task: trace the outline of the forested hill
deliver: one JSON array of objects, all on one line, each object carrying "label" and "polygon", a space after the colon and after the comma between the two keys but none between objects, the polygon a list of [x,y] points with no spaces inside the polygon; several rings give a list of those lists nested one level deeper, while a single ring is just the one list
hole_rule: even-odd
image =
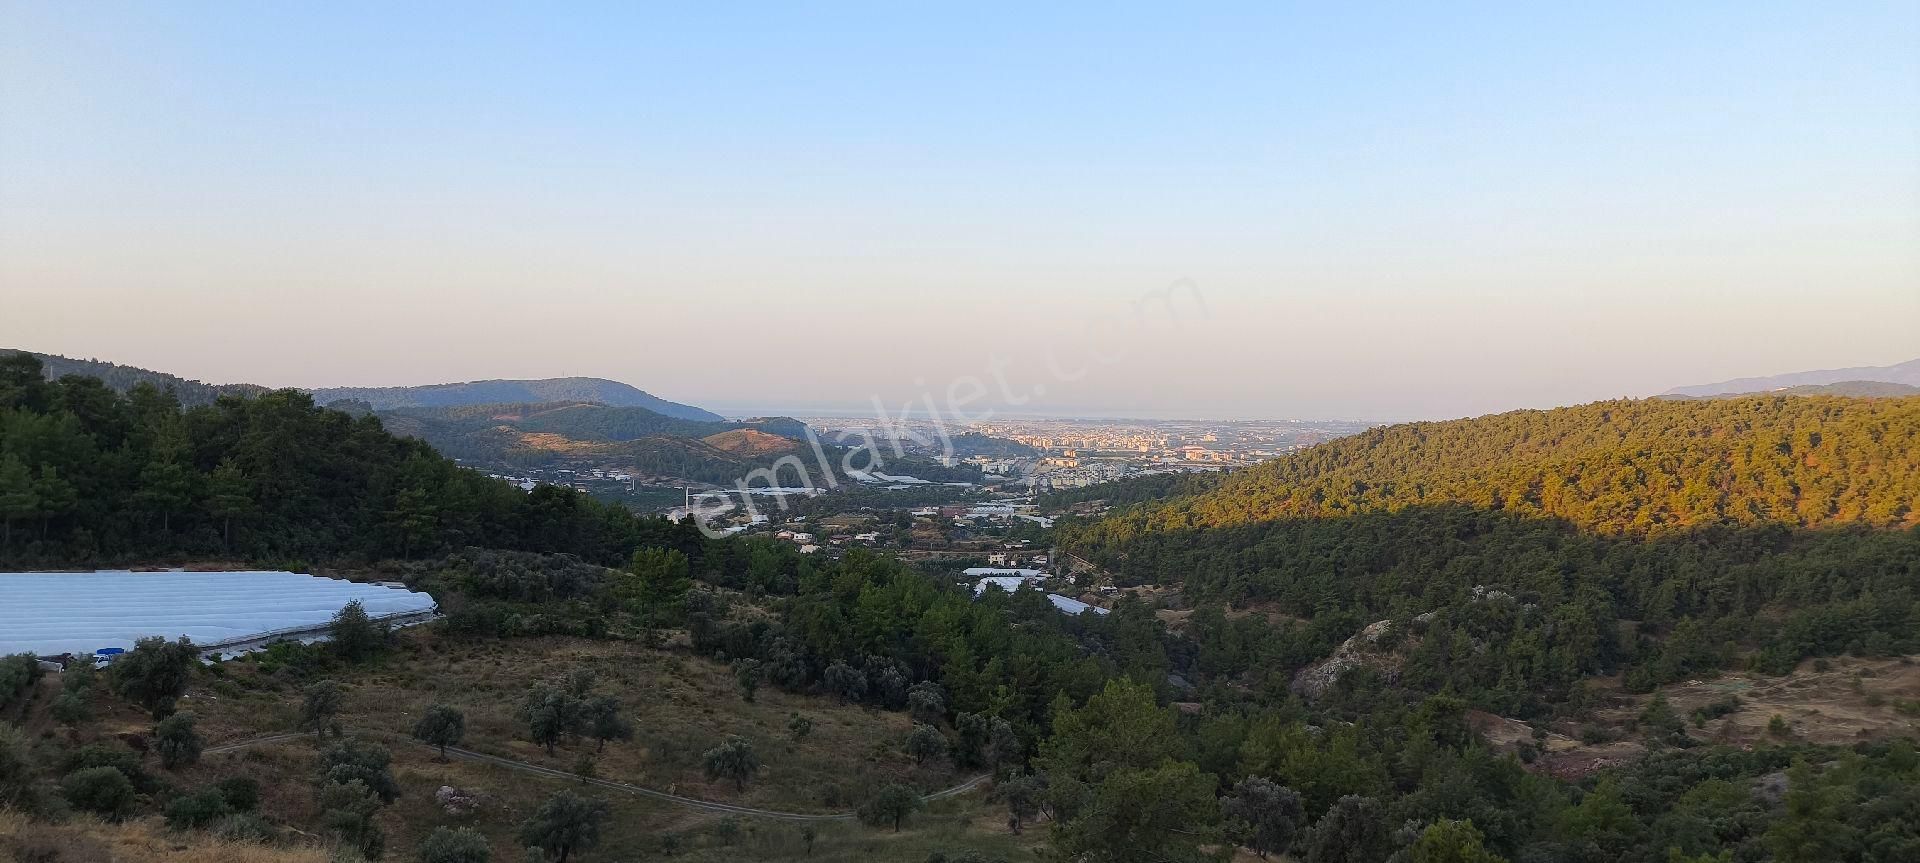
[{"label": "forested hill", "polygon": [[[394,433],[423,440],[442,453],[472,466],[494,469],[552,467],[564,464],[630,470],[647,477],[670,477],[701,482],[728,483],[797,447],[810,431],[804,423],[788,418],[764,418],[742,422],[708,422],[670,417],[645,408],[562,402],[395,409],[376,412],[386,428]],[[715,436],[747,430],[764,433],[782,447],[766,453],[737,452],[712,445]]]},{"label": "forested hill", "polygon": [[1547,411],[1522,411],[1465,420],[1387,426],[1347,437],[1231,475],[1212,490],[1126,513],[1081,535],[1089,539],[1143,531],[1222,527],[1292,517],[1322,517],[1449,503],[1525,517],[1553,517],[1601,534],[1650,534],[1715,524],[1780,524],[1805,528],[1849,523],[1894,528],[1920,523],[1920,398],[1886,400],[1766,397],[1695,402],[1655,400],[1605,402]]},{"label": "forested hill", "polygon": [[171,394],[143,382],[120,396],[96,378],[76,375],[47,382],[38,359],[17,353],[0,358],[0,562],[62,566],[220,556],[277,564],[431,555],[466,546],[571,553],[597,563],[620,564],[640,545],[696,547],[702,541],[694,527],[634,516],[623,508],[598,503],[570,489],[542,485],[530,493],[455,465],[425,443],[389,434],[377,418],[318,408],[307,394],[287,389],[184,408]]},{"label": "forested hill", "polygon": [[490,380],[405,387],[331,388],[312,390],[315,401],[323,405],[342,400],[363,401],[374,410],[422,407],[450,407],[518,403],[589,402],[618,407],[641,407],[672,418],[719,423],[725,418],[702,409],[662,399],[624,383],[596,378],[570,377],[532,380]]},{"label": "forested hill", "polygon": [[1095,521],[1064,520],[1057,531],[1061,546],[1113,572],[1118,583],[1180,586],[1192,601],[1260,602],[1313,623],[1302,651],[1322,654],[1369,622],[1434,620],[1402,679],[1422,689],[1452,688],[1496,709],[1520,710],[1566,696],[1582,677],[1625,670],[1632,685],[1648,686],[1750,657],[1757,667],[1778,672],[1804,656],[1847,651],[1875,654],[1920,650],[1920,401],[1782,397],[1716,401],[1625,401],[1375,429],[1226,477],[1212,489],[1123,508]]},{"label": "forested hill", "polygon": [[[222,395],[250,395],[265,392],[267,388],[251,384],[210,384],[161,372],[93,359],[78,359],[26,351],[41,361],[44,376],[50,381],[69,375],[82,375],[99,379],[112,391],[125,394],[138,384],[149,383],[162,390],[171,390],[182,405],[191,406],[210,404]],[[0,348],[0,356],[9,356],[17,351]]]}]

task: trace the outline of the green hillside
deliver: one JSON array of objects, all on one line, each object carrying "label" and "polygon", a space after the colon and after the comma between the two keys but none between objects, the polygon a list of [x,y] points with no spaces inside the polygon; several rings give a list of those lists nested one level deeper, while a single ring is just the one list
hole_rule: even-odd
[{"label": "green hillside", "polygon": [[64,565],[214,554],[263,561],[335,560],[424,554],[481,542],[500,548],[539,548],[606,562],[622,562],[640,538],[685,530],[596,503],[570,490],[544,486],[529,493],[453,464],[426,444],[388,433],[377,419],[318,408],[307,394],[286,389],[189,408],[157,387],[139,383],[122,397],[93,377],[70,377],[48,384],[36,357],[15,353],[0,362],[0,561]]},{"label": "green hillside", "polygon": [[1059,530],[1061,545],[1109,570],[1119,584],[1177,585],[1193,600],[1267,604],[1308,622],[1247,651],[1292,650],[1283,661],[1323,655],[1363,625],[1386,618],[1426,629],[1401,680],[1426,690],[1468,692],[1490,707],[1519,711],[1567,696],[1582,677],[1624,670],[1637,687],[1745,661],[1778,670],[1809,654],[1920,650],[1920,399],[1766,398],[1699,402],[1618,402],[1377,429],[1234,474],[1197,493],[1139,504],[1094,521],[1066,521]]},{"label": "green hillside", "polygon": [[1602,534],[1644,534],[1717,524],[1780,524],[1807,527],[1854,523],[1886,527],[1920,524],[1920,399],[1862,401],[1849,399],[1768,397],[1705,402],[1637,401],[1605,402],[1548,411],[1521,411],[1473,419],[1380,427],[1233,474],[1211,491],[1130,515],[1103,528],[1108,532],[1220,527],[1292,517],[1334,516],[1451,502],[1520,516],[1560,518]]},{"label": "green hillside", "polygon": [[[94,359],[80,359],[24,351],[40,359],[46,379],[55,380],[70,374],[98,378],[112,391],[125,394],[138,384],[148,383],[162,390],[171,390],[180,403],[188,407],[210,404],[223,395],[251,395],[265,392],[267,388],[251,384],[210,384],[166,373]],[[8,349],[0,349],[0,357],[18,352]]]}]

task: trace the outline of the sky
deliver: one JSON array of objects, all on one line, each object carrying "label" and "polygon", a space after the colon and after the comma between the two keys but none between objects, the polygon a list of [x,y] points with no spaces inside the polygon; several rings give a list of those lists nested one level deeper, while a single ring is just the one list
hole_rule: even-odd
[{"label": "sky", "polygon": [[111,360],[212,381],[310,387],[581,375],[621,379],[661,396],[736,414],[932,402],[969,412],[1240,418],[1439,418],[1631,396],[1739,376],[1920,358],[1920,3],[1472,4],[884,4],[76,3],[0,1],[0,346]]}]

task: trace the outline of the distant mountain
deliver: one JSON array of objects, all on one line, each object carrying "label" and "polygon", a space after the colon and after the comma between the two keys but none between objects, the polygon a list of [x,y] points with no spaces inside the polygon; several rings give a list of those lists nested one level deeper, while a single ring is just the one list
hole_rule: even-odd
[{"label": "distant mountain", "polygon": [[[642,407],[617,407],[583,402],[552,402],[546,403],[466,405],[442,407],[403,407],[375,411],[385,426],[399,434],[424,438],[435,445],[452,437],[509,428],[520,433],[556,435],[574,441],[607,442],[632,440],[652,435],[699,438],[735,428],[737,424],[676,418]],[[357,398],[333,402],[359,403]]]},{"label": "distant mountain", "polygon": [[124,393],[141,383],[150,383],[161,389],[171,389],[182,404],[189,407],[210,404],[223,394],[250,395],[266,392],[268,388],[250,384],[210,384],[165,373],[93,359],[78,359],[55,355],[1,348],[0,354],[9,355],[20,352],[32,354],[42,361],[45,376],[51,381],[69,375],[94,376],[116,392]]},{"label": "distant mountain", "polygon": [[[616,407],[639,407],[668,418],[723,424],[726,418],[700,408],[661,399],[625,383],[598,378],[572,377],[529,380],[492,380],[407,387],[339,387],[308,390],[320,406],[346,401],[362,403],[343,407],[378,411],[422,407],[451,407],[564,403],[592,403]],[[249,383],[211,384],[158,371],[93,359],[81,359],[0,347],[0,354],[28,353],[40,358],[49,381],[71,374],[100,378],[110,388],[123,393],[145,381],[163,389],[171,388],[184,406],[209,404],[223,394],[254,395],[274,388]],[[767,430],[788,435],[789,428]]]},{"label": "distant mountain", "polygon": [[624,383],[598,378],[571,377],[533,380],[494,380],[402,387],[340,387],[311,390],[317,403],[323,405],[342,400],[362,401],[375,410],[426,407],[441,407],[568,402],[590,402],[616,407],[639,407],[671,418],[709,422],[723,422],[723,417],[700,408],[664,400]]},{"label": "distant mountain", "polygon": [[1861,382],[1893,383],[1920,388],[1920,358],[1894,365],[1879,367],[1861,367],[1797,372],[1768,376],[1742,378],[1710,384],[1678,387],[1661,394],[1667,396],[1715,396],[1771,392],[1792,387],[1833,385]]},{"label": "distant mountain", "polygon": [[[765,463],[768,458],[798,449],[795,439],[806,439],[807,426],[788,417],[764,418],[742,422],[712,422],[671,417],[645,408],[574,402],[408,407],[373,411],[387,429],[395,434],[421,439],[440,452],[473,465],[497,469],[570,466],[627,469],[646,477],[670,477],[704,482],[728,482]],[[333,401],[337,407],[366,410],[363,399]]]},{"label": "distant mountain", "polygon": [[1823,396],[1837,396],[1879,398],[1896,398],[1920,395],[1920,386],[1878,381],[1845,381],[1831,384],[1813,384],[1793,386],[1753,393],[1734,393],[1708,396],[1666,395],[1659,398],[1677,400],[1710,399],[1728,399],[1754,395]]}]

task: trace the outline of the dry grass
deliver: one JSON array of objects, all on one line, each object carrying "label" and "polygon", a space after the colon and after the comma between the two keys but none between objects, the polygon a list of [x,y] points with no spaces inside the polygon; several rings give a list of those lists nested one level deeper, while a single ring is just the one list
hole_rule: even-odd
[{"label": "dry grass", "polygon": [[[352,685],[343,718],[348,727],[378,729],[405,735],[425,708],[436,702],[453,705],[467,715],[467,748],[570,771],[584,753],[594,755],[596,775],[700,798],[794,812],[845,812],[879,785],[898,781],[931,790],[957,783],[962,778],[945,765],[916,767],[899,749],[912,724],[904,714],[841,705],[828,698],[794,695],[763,685],[752,704],[742,700],[728,667],[704,658],[626,643],[563,638],[480,641],[442,639],[425,632],[408,634],[400,653],[384,664],[338,678]],[[581,668],[596,672],[600,691],[617,695],[638,727],[634,742],[610,744],[601,752],[592,741],[567,742],[552,756],[527,739],[519,704],[528,686]],[[702,753],[735,734],[751,741],[763,765],[760,776],[743,791],[704,778]],[[813,729],[803,741],[793,741],[786,725],[794,712],[810,718]]]},{"label": "dry grass", "polygon": [[738,429],[705,436],[702,441],[715,448],[735,455],[753,457],[790,452],[799,448],[798,443],[785,437],[751,429]]},{"label": "dry grass", "polygon": [[[1920,704],[1920,663],[1913,658],[1880,659],[1835,657],[1802,662],[1792,673],[1779,677],[1740,673],[1673,684],[1660,690],[1684,718],[1696,709],[1731,695],[1741,700],[1738,710],[1690,732],[1713,742],[1736,744],[1752,743],[1767,737],[1770,718],[1777,714],[1787,721],[1796,739],[1819,744],[1845,745],[1864,740],[1901,736],[1920,738],[1920,716],[1911,711]],[[1628,709],[1637,713],[1652,695],[1636,698]]]},{"label": "dry grass", "polygon": [[[1029,860],[1044,830],[1012,838],[1003,825],[1004,813],[977,793],[937,804],[897,834],[848,822],[817,823],[813,854],[808,857],[801,824],[748,818],[736,819],[656,800],[466,761],[436,762],[432,749],[405,740],[413,722],[432,702],[452,703],[468,716],[465,747],[569,771],[594,742],[569,742],[552,757],[526,739],[518,707],[528,684],[587,667],[600,677],[599,690],[618,695],[638,725],[635,741],[609,744],[596,758],[595,776],[692,796],[782,811],[845,812],[886,781],[905,781],[930,791],[964,779],[947,765],[916,767],[898,749],[911,724],[906,716],[761,687],[753,704],[742,701],[727,666],[673,649],[649,649],[635,644],[562,638],[497,641],[442,638],[428,629],[407,630],[388,657],[333,675],[350,686],[342,722],[389,745],[403,796],[380,815],[391,858],[403,858],[435,826],[471,826],[489,837],[497,859],[518,859],[515,829],[544,799],[563,787],[606,799],[614,812],[600,846],[587,860],[625,860],[673,852],[676,860],[921,861],[933,850],[977,849],[1016,861]],[[169,775],[174,784],[189,789],[232,775],[254,776],[263,783],[262,815],[313,832],[314,743],[305,738],[207,756],[200,765]],[[197,684],[187,704],[200,713],[204,736],[213,745],[292,729],[299,687],[246,663],[228,663],[212,685]],[[704,750],[737,733],[752,741],[765,767],[744,792],[705,779],[699,759]],[[432,799],[443,784],[480,795],[482,808],[472,815],[448,815]],[[801,742],[792,741],[786,722],[795,711],[812,719],[812,732]],[[144,717],[116,707],[107,725],[145,728]]]},{"label": "dry grass", "polygon": [[[1899,737],[1920,739],[1920,663],[1914,658],[1831,658],[1803,661],[1792,673],[1778,677],[1737,673],[1670,684],[1657,690],[1687,724],[1687,733],[1698,740],[1742,747],[1776,739],[1767,728],[1775,714],[1788,722],[1791,740],[1827,745],[1848,745],[1859,741]],[[1569,779],[1637,759],[1647,748],[1629,729],[1655,695],[1625,693],[1616,678],[1606,678],[1595,690],[1609,705],[1594,711],[1588,720],[1619,735],[1621,739],[1589,744],[1574,738],[1580,722],[1564,722],[1536,742],[1543,756],[1530,767]],[[1500,751],[1513,751],[1533,738],[1530,725],[1476,711],[1470,716],[1477,731]],[[1739,700],[1733,712],[1693,724],[1694,711],[1731,697]]]},{"label": "dry grass", "polygon": [[287,848],[220,840],[204,832],[181,833],[168,830],[156,817],[115,824],[88,818],[74,818],[58,825],[35,822],[18,813],[0,810],[0,850],[19,863],[146,863],[152,861],[207,863],[327,863],[330,854],[318,847]]}]

